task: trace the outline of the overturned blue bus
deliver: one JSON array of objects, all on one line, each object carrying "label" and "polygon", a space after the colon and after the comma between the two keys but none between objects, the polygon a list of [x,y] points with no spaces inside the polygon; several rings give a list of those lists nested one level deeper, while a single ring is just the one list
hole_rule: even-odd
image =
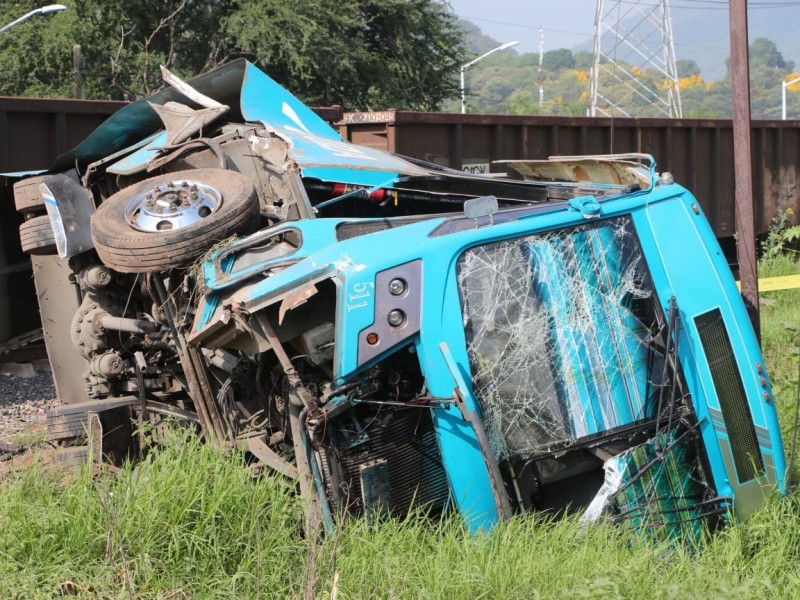
[{"label": "overturned blue bus", "polygon": [[[198,427],[207,438],[246,449],[255,465],[295,480],[328,524],[347,514],[404,514],[416,506],[436,515],[455,508],[475,530],[524,511],[559,514],[581,511],[585,520],[608,518],[669,538],[697,533],[754,512],[770,493],[783,491],[785,461],[776,412],[760,350],[730,271],[697,201],[646,155],[559,157],[546,161],[507,161],[505,177],[479,177],[349,144],[302,104],[249,63],[238,61],[184,83],[166,72],[169,88],[120,111],[47,172],[15,184],[17,208],[27,216],[20,230],[25,251],[68,259],[68,277],[76,292],[74,312],[64,328],[85,363],[84,373],[61,373],[60,377],[80,377],[87,393],[73,410],[118,412],[157,424],[172,418]],[[45,328],[54,321],[42,305]]]}]

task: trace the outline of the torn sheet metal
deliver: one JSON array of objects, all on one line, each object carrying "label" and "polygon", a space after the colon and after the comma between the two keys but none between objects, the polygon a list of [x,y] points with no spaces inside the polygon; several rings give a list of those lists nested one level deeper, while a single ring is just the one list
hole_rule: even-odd
[{"label": "torn sheet metal", "polygon": [[577,183],[590,183],[625,186],[635,186],[647,189],[651,187],[655,181],[654,162],[649,155],[639,154],[623,154],[599,156],[551,157],[547,160],[508,160],[494,161],[498,164],[506,166],[510,171],[518,173],[524,179],[534,181]]},{"label": "torn sheet metal", "polygon": [[[166,87],[155,94],[128,104],[112,115],[75,148],[59,157],[51,168],[50,172],[58,172],[77,166],[82,167],[133,145],[145,138],[154,134],[162,127],[161,118],[150,108],[150,103],[165,104],[170,101],[181,103],[193,108],[198,106],[176,89],[172,87]],[[238,94],[247,61],[240,59],[227,64],[223,67],[202,74],[187,81],[192,88],[238,110]],[[237,111],[232,111],[231,118],[235,119],[239,116]]]},{"label": "torn sheet metal", "polygon": [[[239,114],[245,122],[261,123],[290,144],[289,157],[301,168],[303,177],[371,186],[379,185],[403,175],[425,175],[427,171],[391,154],[345,142],[328,124],[290,93],[250,63],[241,59],[189,80],[177,88],[169,87],[145,99],[126,106],[112,116],[73,151],[59,158],[54,169],[70,163],[90,162],[131,145],[158,130],[162,121],[151,106],[178,103],[190,107],[198,105],[197,98],[206,98],[219,104],[239,108],[230,116],[235,120]],[[145,147],[108,168],[111,173],[128,174],[139,170],[156,155],[161,148],[170,144],[170,135],[159,136]],[[206,108],[201,114],[215,115],[220,108]]]},{"label": "torn sheet metal", "polygon": [[162,121],[167,132],[166,147],[183,142],[215,120],[229,108],[225,106],[217,108],[206,108],[199,110],[191,109],[185,105],[170,101],[163,105],[151,103],[151,107],[159,116]]}]

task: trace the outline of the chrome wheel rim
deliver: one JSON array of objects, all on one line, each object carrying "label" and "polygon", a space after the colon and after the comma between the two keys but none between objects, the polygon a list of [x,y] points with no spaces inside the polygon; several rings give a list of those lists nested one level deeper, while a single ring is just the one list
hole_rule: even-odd
[{"label": "chrome wheel rim", "polygon": [[218,189],[205,183],[191,180],[180,180],[167,182],[141,192],[132,198],[125,210],[125,219],[132,228],[145,232],[157,232],[177,230],[201,222],[220,208],[222,204],[222,194]]}]

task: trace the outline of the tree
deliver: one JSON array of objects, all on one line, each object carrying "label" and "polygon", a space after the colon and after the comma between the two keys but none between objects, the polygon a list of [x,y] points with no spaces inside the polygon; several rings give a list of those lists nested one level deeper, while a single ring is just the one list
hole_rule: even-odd
[{"label": "tree", "polygon": [[507,101],[503,103],[502,107],[504,111],[513,114],[536,114],[539,109],[537,96],[532,89],[527,89],[521,88],[513,91],[508,97]]},{"label": "tree", "polygon": [[[14,96],[19,95],[65,97],[72,91],[72,80],[69,75],[72,59],[70,39],[74,15],[70,15],[68,10],[53,15],[32,18],[0,34],[0,95]],[[4,25],[37,7],[37,3],[32,0],[21,2],[2,0],[0,4],[0,14]]]},{"label": "tree", "polygon": [[[85,65],[82,71],[86,98],[135,99],[162,87],[158,65],[163,64],[186,79],[239,56],[247,57],[308,104],[341,104],[352,110],[374,109],[391,107],[430,110],[437,108],[443,100],[458,93],[457,72],[465,58],[461,30],[448,6],[438,0],[235,0],[72,0],[68,10],[52,18],[36,20],[35,27],[16,28],[0,38],[0,95],[68,96],[72,87],[72,44],[81,44]],[[22,14],[40,3],[35,0],[0,0],[0,14]]]},{"label": "tree", "polygon": [[[5,76],[0,82],[0,93],[7,95],[38,96],[71,96],[73,80],[72,46],[79,43],[84,60],[81,73],[84,82],[84,97],[100,99],[133,99],[151,93],[162,86],[158,64],[163,64],[185,75],[194,75],[220,63],[217,23],[225,17],[225,3],[212,1],[172,0],[139,0],[135,2],[120,0],[74,0],[65,11],[52,16],[29,21],[0,36],[0,68]],[[35,0],[0,0],[0,14],[24,13],[42,3]]]},{"label": "tree", "polygon": [[750,44],[750,65],[751,69],[759,67],[770,67],[780,69],[791,70],[793,67],[793,62],[784,60],[783,56],[778,50],[776,45],[773,41],[766,38],[758,38]]},{"label": "tree", "polygon": [[584,51],[579,51],[574,54],[575,63],[574,67],[583,70],[587,70],[593,67],[594,63],[594,56],[592,52],[587,51],[583,50]]},{"label": "tree", "polygon": [[500,42],[489,36],[482,33],[479,27],[470,21],[459,17],[458,22],[458,27],[462,30],[465,47],[469,53],[478,56],[500,45]]},{"label": "tree", "polygon": [[689,77],[702,74],[699,64],[694,60],[680,59],[676,61],[677,74],[679,78]]},{"label": "tree", "polygon": [[575,59],[571,51],[567,49],[562,48],[546,52],[543,55],[542,63],[544,68],[550,71],[558,71],[564,69],[570,69],[575,67]]},{"label": "tree", "polygon": [[367,63],[362,71],[364,84],[371,84],[359,99],[358,106],[374,109],[390,107],[424,110],[436,110],[445,98],[455,95],[458,89],[457,73],[465,58],[461,31],[450,9],[443,3],[432,0],[363,0],[352,2],[361,10],[360,18],[366,25],[365,40]]}]

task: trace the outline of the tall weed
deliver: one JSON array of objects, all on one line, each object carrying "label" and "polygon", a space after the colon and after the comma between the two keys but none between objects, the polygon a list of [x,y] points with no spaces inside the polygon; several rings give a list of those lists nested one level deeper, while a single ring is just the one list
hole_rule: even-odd
[{"label": "tall weed", "polygon": [[[710,538],[701,552],[633,540],[626,529],[605,525],[585,527],[572,518],[553,522],[531,515],[519,516],[487,533],[470,534],[456,514],[435,522],[419,514],[378,523],[365,519],[349,520],[333,534],[303,535],[303,507],[292,487],[278,477],[253,480],[240,454],[222,454],[192,438],[178,433],[141,463],[124,467],[118,475],[96,478],[86,469],[67,482],[35,465],[9,476],[0,486],[0,598],[151,598],[165,600],[179,598],[499,598],[793,598],[800,597],[800,494],[773,500],[745,523],[736,523]],[[762,343],[786,440],[791,432],[798,370],[797,342],[800,329],[800,289],[762,294]],[[788,275],[800,271],[793,257],[780,253],[760,264],[760,276]]]}]

